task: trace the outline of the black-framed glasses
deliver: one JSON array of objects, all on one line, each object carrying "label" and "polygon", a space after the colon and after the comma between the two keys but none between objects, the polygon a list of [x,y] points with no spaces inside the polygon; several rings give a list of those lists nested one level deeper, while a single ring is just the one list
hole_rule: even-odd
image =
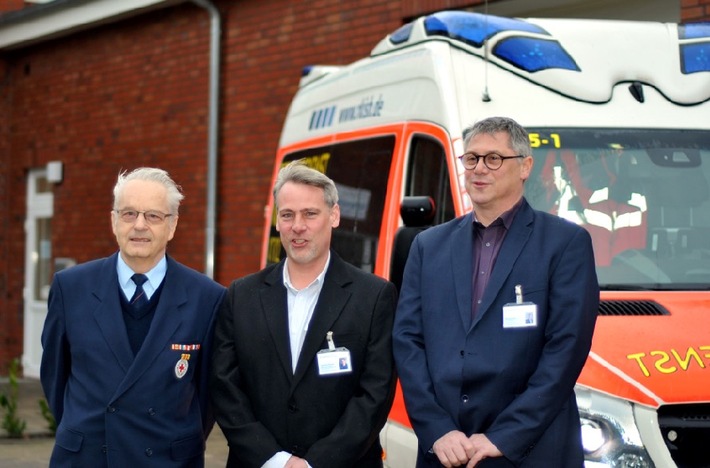
[{"label": "black-framed glasses", "polygon": [[142,211],[127,209],[118,210],[118,209],[113,211],[115,211],[123,222],[132,224],[136,222],[140,214],[142,213],[147,224],[154,225],[159,225],[163,223],[167,217],[169,217],[173,215],[154,210]]},{"label": "black-framed glasses", "polygon": [[508,159],[524,158],[524,155],[504,156],[494,153],[490,153],[483,155],[479,155],[472,152],[468,152],[458,157],[465,169],[470,170],[476,169],[479,159],[483,159],[484,165],[490,170],[496,170],[500,168],[505,160]]}]

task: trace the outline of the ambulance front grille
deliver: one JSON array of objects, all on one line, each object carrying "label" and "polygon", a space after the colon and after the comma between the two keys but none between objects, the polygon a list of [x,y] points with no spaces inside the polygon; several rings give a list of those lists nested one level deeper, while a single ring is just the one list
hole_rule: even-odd
[{"label": "ambulance front grille", "polygon": [[710,403],[690,404],[668,405],[661,406],[658,410],[659,426],[666,445],[672,457],[678,468],[706,468],[710,466],[710,456],[708,450],[708,443],[710,439]]},{"label": "ambulance front grille", "polygon": [[669,311],[659,304],[653,301],[641,300],[601,300],[599,306],[599,315],[604,316],[653,316],[670,315]]}]

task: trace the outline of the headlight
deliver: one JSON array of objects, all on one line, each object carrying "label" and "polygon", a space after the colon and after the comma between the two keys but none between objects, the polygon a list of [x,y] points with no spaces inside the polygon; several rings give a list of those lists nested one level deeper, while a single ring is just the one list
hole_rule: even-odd
[{"label": "headlight", "polygon": [[632,405],[626,401],[615,398],[578,386],[575,390],[579,407],[582,437],[586,468],[655,468],[654,464],[644,447],[634,418]]}]

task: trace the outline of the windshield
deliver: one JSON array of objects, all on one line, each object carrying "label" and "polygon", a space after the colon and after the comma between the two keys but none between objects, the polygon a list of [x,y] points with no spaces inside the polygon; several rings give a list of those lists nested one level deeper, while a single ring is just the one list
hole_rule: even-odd
[{"label": "windshield", "polygon": [[560,129],[530,129],[530,137],[534,155],[533,173],[526,183],[526,198],[535,208],[550,212],[582,226],[589,231],[593,239],[599,282],[602,289],[708,289],[710,285],[710,137],[709,132],[674,130]]}]

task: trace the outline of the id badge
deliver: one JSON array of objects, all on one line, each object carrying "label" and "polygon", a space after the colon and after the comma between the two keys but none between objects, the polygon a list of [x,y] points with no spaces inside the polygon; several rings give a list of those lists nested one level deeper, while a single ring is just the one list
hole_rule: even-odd
[{"label": "id badge", "polygon": [[321,376],[351,373],[352,369],[351,355],[349,350],[344,347],[340,347],[336,348],[333,339],[333,332],[329,331],[326,337],[328,345],[328,349],[323,349],[317,352],[318,371]]},{"label": "id badge", "polygon": [[333,350],[326,349],[320,350],[317,354],[318,370],[320,376],[348,373],[352,373],[352,367],[350,351],[347,348],[341,347]]},{"label": "id badge", "polygon": [[514,328],[537,327],[537,305],[533,303],[525,303],[519,304],[506,304],[503,308],[503,328]]},{"label": "id badge", "polygon": [[537,304],[530,302],[523,302],[522,285],[515,285],[516,302],[503,305],[503,328],[518,328],[537,327]]}]

